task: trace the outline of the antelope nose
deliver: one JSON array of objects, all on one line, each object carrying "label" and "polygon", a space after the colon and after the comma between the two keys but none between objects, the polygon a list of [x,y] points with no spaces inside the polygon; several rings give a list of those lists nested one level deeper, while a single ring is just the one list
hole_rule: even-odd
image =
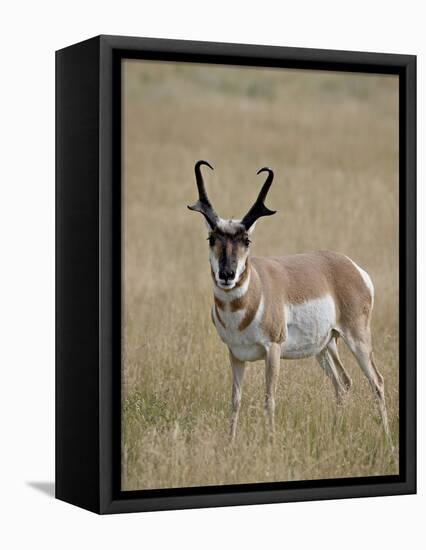
[{"label": "antelope nose", "polygon": [[227,281],[229,280],[233,280],[235,276],[235,271],[231,269],[227,269],[219,271],[219,277],[223,280]]}]

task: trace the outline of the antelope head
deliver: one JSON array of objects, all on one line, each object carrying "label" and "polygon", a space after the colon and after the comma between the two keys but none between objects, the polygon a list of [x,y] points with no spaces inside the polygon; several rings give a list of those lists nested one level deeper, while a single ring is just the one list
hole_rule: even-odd
[{"label": "antelope head", "polygon": [[267,178],[254,204],[242,219],[222,219],[216,213],[207,195],[200,167],[204,165],[213,170],[212,166],[206,161],[200,160],[195,165],[195,174],[199,197],[197,202],[188,208],[194,211],[199,212],[204,216],[208,231],[209,251],[210,263],[213,277],[218,287],[227,290],[234,288],[238,283],[246,268],[249,254],[250,238],[258,218],[275,214],[275,211],[270,210],[265,206],[264,202],[274,177],[273,171],[268,168],[262,168],[257,173],[267,172]]}]

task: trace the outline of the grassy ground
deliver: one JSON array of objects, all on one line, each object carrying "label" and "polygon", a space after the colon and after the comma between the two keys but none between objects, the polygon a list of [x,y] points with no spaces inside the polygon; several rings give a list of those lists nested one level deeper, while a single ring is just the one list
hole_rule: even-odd
[{"label": "grassy ground", "polygon": [[250,363],[246,377],[236,445],[228,445],[231,380],[227,352],[209,319],[212,296],[205,228],[201,217],[185,208],[197,198],[192,166],[200,157],[213,163],[216,172],[204,171],[210,197],[222,217],[241,217],[251,204],[263,180],[255,172],[266,164],[277,174],[267,202],[279,214],[258,222],[251,251],[256,255],[278,255],[326,248],[347,254],[369,272],[377,288],[373,330],[376,363],[385,378],[387,403],[393,439],[398,442],[398,188],[398,83],[395,77],[162,64],[129,60],[124,67],[123,182],[123,341],[122,482],[123,490],[391,474],[398,472],[398,464],[385,444],[377,410],[369,386],[344,345],[340,344],[342,359],[355,384],[343,408],[337,409],[331,384],[313,359],[282,362],[276,409],[277,439],[269,445],[263,411],[264,363]]}]

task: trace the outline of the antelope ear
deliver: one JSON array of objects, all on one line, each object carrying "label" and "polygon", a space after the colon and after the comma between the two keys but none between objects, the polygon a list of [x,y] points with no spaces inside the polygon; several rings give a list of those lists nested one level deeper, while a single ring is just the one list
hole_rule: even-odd
[{"label": "antelope ear", "polygon": [[248,230],[247,232],[250,236],[253,233],[256,226],[257,221],[255,221]]},{"label": "antelope ear", "polygon": [[208,233],[209,235],[212,230],[212,227],[211,226],[205,217],[203,216],[204,223]]}]

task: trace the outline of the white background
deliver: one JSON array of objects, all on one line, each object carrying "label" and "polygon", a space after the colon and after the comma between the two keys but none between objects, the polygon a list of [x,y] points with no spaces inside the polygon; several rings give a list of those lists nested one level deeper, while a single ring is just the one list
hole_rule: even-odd
[{"label": "white background", "polygon": [[[411,496],[169,512],[101,517],[52,499],[41,487],[51,492],[54,475],[54,50],[101,33],[187,39],[418,54],[418,151],[419,213],[426,206],[424,188],[425,114],[424,110],[425,82],[425,20],[421,1],[290,1],[184,1],[62,1],[50,2],[38,0],[2,4],[0,26],[1,56],[0,147],[0,239],[0,377],[0,543],[3,548],[88,548],[95,544],[105,548],[131,547],[216,548],[314,547],[321,548],[425,547],[424,467],[419,468],[419,496]],[[424,460],[424,352],[419,346],[419,458]],[[424,240],[419,238],[419,280],[424,272]],[[425,223],[419,215],[419,236],[425,233]],[[419,300],[424,305],[425,293],[420,281]],[[424,327],[424,313],[419,313],[419,327]]]}]

